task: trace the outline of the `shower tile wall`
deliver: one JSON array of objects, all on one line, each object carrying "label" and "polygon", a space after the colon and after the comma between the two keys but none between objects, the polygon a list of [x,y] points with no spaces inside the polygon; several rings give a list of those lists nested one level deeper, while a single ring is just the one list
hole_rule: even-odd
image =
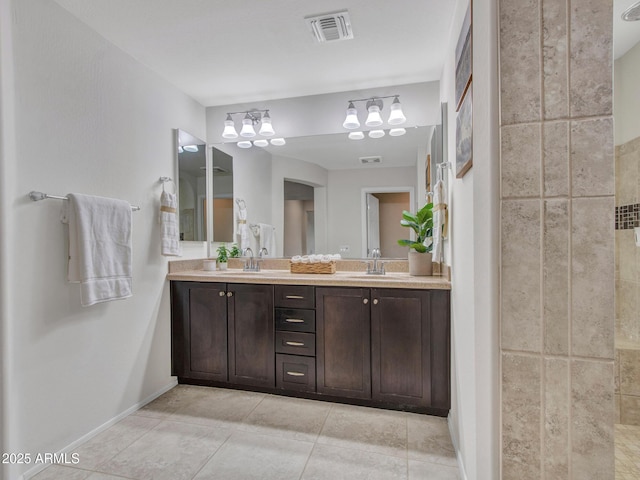
[{"label": "shower tile wall", "polygon": [[501,466],[502,479],[545,479],[605,480],[614,478],[614,208],[614,160],[612,106],[612,0],[499,0],[500,44],[501,150]]},{"label": "shower tile wall", "polygon": [[638,313],[640,304],[640,248],[635,245],[633,227],[640,226],[638,220],[640,197],[640,137],[616,147],[616,226],[615,237],[616,247],[615,252],[616,320],[615,328],[617,345],[616,352],[616,422],[629,425],[640,425],[640,317]]}]

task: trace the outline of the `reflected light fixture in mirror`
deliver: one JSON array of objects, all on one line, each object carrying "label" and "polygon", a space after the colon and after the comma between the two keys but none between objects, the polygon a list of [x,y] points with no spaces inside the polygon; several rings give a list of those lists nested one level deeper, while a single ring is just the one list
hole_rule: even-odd
[{"label": "reflected light fixture in mirror", "polygon": [[251,148],[252,146],[252,145],[251,141],[241,141],[237,143],[237,146],[241,148]]},{"label": "reflected light fixture in mirror", "polygon": [[392,136],[401,136],[405,134],[406,134],[406,130],[403,128],[394,128],[389,130],[389,135]]},{"label": "reflected light fixture in mirror", "polygon": [[253,142],[254,145],[258,147],[265,147],[269,145],[269,144],[268,140],[264,139],[258,139]]},{"label": "reflected light fixture in mirror", "polygon": [[361,140],[365,138],[365,136],[363,132],[359,131],[355,132],[350,132],[348,135],[349,139],[354,140]]},{"label": "reflected light fixture in mirror", "polygon": [[373,130],[369,132],[368,135],[371,138],[380,138],[385,136],[385,131],[383,130]]}]

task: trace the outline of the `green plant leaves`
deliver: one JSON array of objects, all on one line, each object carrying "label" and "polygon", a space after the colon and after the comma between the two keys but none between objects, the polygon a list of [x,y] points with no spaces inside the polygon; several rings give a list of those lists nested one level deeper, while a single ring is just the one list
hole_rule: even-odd
[{"label": "green plant leaves", "polygon": [[407,246],[414,249],[419,252],[423,253],[431,251],[432,247],[431,241],[425,247],[426,240],[432,237],[433,233],[433,203],[429,203],[425,205],[415,214],[405,210],[402,213],[402,219],[399,223],[403,226],[413,229],[416,235],[416,240],[398,240],[398,245]]}]

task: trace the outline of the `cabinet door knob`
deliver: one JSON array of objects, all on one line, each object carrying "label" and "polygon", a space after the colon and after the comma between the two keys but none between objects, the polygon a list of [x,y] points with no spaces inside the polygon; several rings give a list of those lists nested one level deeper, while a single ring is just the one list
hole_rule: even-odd
[{"label": "cabinet door knob", "polygon": [[226,293],[227,297],[231,297],[233,296],[233,292],[228,292]]},{"label": "cabinet door knob", "polygon": [[364,297],[363,302],[365,305],[368,304],[369,301],[366,297],[365,299]]},{"label": "cabinet door knob", "polygon": [[220,297],[224,297],[226,293],[224,291],[220,291],[219,294]]},{"label": "cabinet door knob", "polygon": [[378,299],[374,299],[373,302],[374,305],[376,305],[380,302],[379,301]]}]

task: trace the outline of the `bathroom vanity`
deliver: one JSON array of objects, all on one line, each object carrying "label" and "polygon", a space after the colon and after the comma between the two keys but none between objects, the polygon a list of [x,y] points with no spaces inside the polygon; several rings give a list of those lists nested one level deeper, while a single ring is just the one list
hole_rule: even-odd
[{"label": "bathroom vanity", "polygon": [[442,277],[411,277],[406,273],[392,273],[382,276],[367,275],[362,272],[340,272],[330,275],[293,274],[286,270],[206,272],[200,269],[170,273],[172,322],[172,373],[182,383],[254,390],[285,395],[420,412],[446,416],[450,406],[450,283]]}]

